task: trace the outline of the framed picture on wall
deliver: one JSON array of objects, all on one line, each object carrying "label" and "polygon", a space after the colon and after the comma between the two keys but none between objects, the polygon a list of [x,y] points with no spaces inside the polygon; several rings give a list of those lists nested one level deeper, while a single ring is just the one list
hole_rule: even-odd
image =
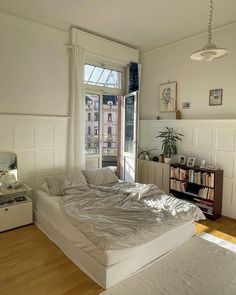
[{"label": "framed picture on wall", "polygon": [[163,84],[160,85],[160,112],[176,112],[177,106],[177,83],[175,80],[174,82],[170,82]]},{"label": "framed picture on wall", "polygon": [[210,90],[209,95],[209,105],[212,106],[217,106],[222,105],[223,89],[213,89],[215,90]]}]

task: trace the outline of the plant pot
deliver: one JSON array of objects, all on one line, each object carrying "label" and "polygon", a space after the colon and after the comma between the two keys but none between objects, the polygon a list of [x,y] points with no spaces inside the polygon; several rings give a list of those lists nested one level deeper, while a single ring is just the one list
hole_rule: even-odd
[{"label": "plant pot", "polygon": [[164,157],[164,163],[169,164],[170,164],[171,160],[171,157]]}]

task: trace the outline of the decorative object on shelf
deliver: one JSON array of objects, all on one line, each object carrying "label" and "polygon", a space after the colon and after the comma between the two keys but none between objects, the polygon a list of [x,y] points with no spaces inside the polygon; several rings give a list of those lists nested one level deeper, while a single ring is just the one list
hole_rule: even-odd
[{"label": "decorative object on shelf", "polygon": [[166,127],[166,130],[162,131],[159,131],[159,135],[156,136],[156,138],[161,138],[162,140],[162,149],[164,156],[164,162],[166,163],[170,163],[172,155],[176,155],[177,153],[177,141],[182,141],[182,137],[185,136],[181,134],[174,131],[173,128]]},{"label": "decorative object on shelf", "polygon": [[210,90],[209,93],[209,105],[212,106],[217,106],[222,105],[223,89],[213,89],[215,90]]},{"label": "decorative object on shelf", "polygon": [[191,104],[189,103],[191,102],[183,102],[182,104],[182,108],[185,109],[190,109]]},{"label": "decorative object on shelf", "polygon": [[224,56],[230,52],[228,50],[223,48],[219,48],[213,43],[212,42],[212,31],[213,11],[213,0],[210,0],[210,10],[209,14],[208,31],[208,42],[202,49],[195,52],[190,56],[192,60],[200,61],[201,60],[209,62],[217,58],[223,57]]},{"label": "decorative object on shelf", "polygon": [[162,153],[159,157],[159,161],[160,163],[164,163],[164,155]]},{"label": "decorative object on shelf", "polygon": [[165,83],[160,85],[160,112],[174,112],[176,111],[177,101],[177,82],[175,81],[176,82],[171,82]]},{"label": "decorative object on shelf", "polygon": [[178,111],[176,111],[176,118],[177,120],[181,119],[181,113],[178,109]]},{"label": "decorative object on shelf", "polygon": [[202,159],[200,168],[205,168],[206,164],[206,162],[207,161],[203,160]]},{"label": "decorative object on shelf", "polygon": [[197,160],[193,157],[189,157],[187,162],[187,166],[190,167],[194,167],[195,163],[195,160]]},{"label": "decorative object on shelf", "polygon": [[179,162],[177,162],[181,165],[185,165],[186,163],[186,156],[179,156]]}]

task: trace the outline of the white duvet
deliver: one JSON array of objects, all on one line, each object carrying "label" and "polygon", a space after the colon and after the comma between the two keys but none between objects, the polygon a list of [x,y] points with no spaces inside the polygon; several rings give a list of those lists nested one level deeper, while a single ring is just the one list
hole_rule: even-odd
[{"label": "white duvet", "polygon": [[108,187],[85,186],[77,188],[67,188],[60,202],[60,207],[62,211],[75,227],[78,227],[81,232],[94,244],[99,248],[103,250],[113,250],[132,247],[149,242],[167,231],[187,221],[205,219],[205,217],[201,210],[194,204],[167,195],[155,185],[133,184],[124,182]]}]

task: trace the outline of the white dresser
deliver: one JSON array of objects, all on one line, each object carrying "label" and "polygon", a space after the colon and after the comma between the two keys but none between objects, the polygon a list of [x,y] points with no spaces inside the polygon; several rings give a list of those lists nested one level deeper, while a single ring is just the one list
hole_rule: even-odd
[{"label": "white dresser", "polygon": [[138,162],[138,182],[148,184],[155,184],[166,193],[169,194],[169,188],[170,168],[170,164],[168,164],[157,162],[139,159]]},{"label": "white dresser", "polygon": [[32,205],[31,195],[32,189],[22,183],[18,188],[0,188],[0,232],[1,232],[18,227],[29,224],[33,222]]}]

